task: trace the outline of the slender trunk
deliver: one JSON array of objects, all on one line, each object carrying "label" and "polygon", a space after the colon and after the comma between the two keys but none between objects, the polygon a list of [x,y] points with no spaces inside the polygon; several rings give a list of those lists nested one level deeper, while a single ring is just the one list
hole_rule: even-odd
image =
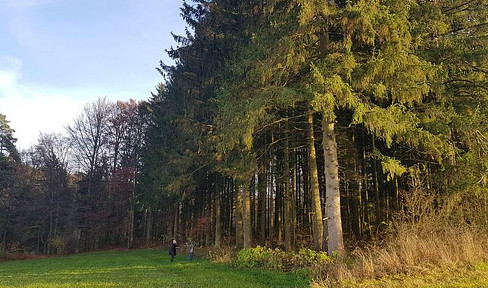
[{"label": "slender trunk", "polygon": [[211,245],[212,222],[212,195],[211,195],[209,190],[207,190],[207,198],[206,196],[207,203],[205,211],[206,211],[205,231],[205,246],[208,247]]},{"label": "slender trunk", "polygon": [[[381,222],[381,208],[380,199],[379,186],[378,179],[377,166],[376,159],[372,158],[373,163],[374,175],[374,181],[375,187],[374,185],[375,193],[375,198],[376,218],[376,225],[378,226]],[[374,136],[372,136],[372,140],[373,152],[374,154],[375,148],[375,141]]]},{"label": "slender trunk", "polygon": [[247,184],[243,184],[242,187],[243,208],[242,212],[243,228],[244,248],[246,249],[251,247],[252,245],[252,234],[251,221],[250,200],[250,192],[249,185]]},{"label": "slender trunk", "polygon": [[268,187],[268,194],[267,196],[268,206],[267,210],[268,214],[268,235],[269,239],[273,239],[274,235],[274,226],[275,228],[274,219],[274,211],[275,213],[274,206],[275,202],[274,199],[275,191],[276,193],[275,186],[275,180],[274,161],[271,159],[269,162],[269,173],[267,173]]},{"label": "slender trunk", "polygon": [[362,236],[363,232],[363,211],[362,207],[363,207],[362,201],[363,201],[362,197],[361,180],[360,181],[361,176],[359,173],[358,165],[357,160],[357,153],[354,154],[356,154],[354,158],[354,169],[355,187],[355,191],[356,195],[354,203],[354,213],[356,213],[354,219],[355,224],[354,224],[356,231],[356,235],[359,239]]},{"label": "slender trunk", "polygon": [[178,235],[178,222],[180,207],[180,202],[178,202],[176,203],[174,219],[173,234],[173,239],[176,239]]},{"label": "slender trunk", "polygon": [[293,197],[290,182],[290,172],[289,141],[289,126],[287,120],[285,129],[284,154],[284,183],[285,187],[284,208],[284,212],[285,238],[285,248],[289,251],[293,249],[292,244],[292,212],[291,214],[292,206],[292,199]]},{"label": "slender trunk", "polygon": [[296,247],[297,225],[297,208],[298,210],[297,203],[297,178],[298,180],[297,173],[296,164],[297,156],[296,149],[293,149],[292,158],[293,159],[292,166],[293,167],[291,172],[292,176],[291,199],[290,198],[291,210],[291,237],[292,241],[291,246],[292,248]]},{"label": "slender trunk", "polygon": [[394,179],[395,183],[394,182],[395,186],[394,196],[393,207],[393,208],[396,213],[399,209],[399,204],[400,206],[399,199],[399,191],[398,180],[398,176],[395,175]]},{"label": "slender trunk", "polygon": [[215,248],[220,248],[221,246],[221,225],[222,227],[221,220],[221,194],[219,189],[222,187],[218,187],[218,189],[215,194],[215,222],[215,239],[214,244]]},{"label": "slender trunk", "polygon": [[236,214],[237,209],[234,210],[233,207],[235,207],[236,203],[235,204],[236,197],[234,197],[235,188],[234,181],[233,179],[228,179],[227,199],[228,199],[228,212],[227,216],[229,217],[225,217],[223,218],[227,218],[228,223],[227,230],[227,234],[232,236],[233,232],[232,234],[233,229],[235,229],[235,221],[236,217],[235,212]]},{"label": "slender trunk", "polygon": [[240,249],[242,248],[244,244],[243,237],[243,214],[242,216],[243,207],[241,189],[240,185],[237,185],[235,192],[236,196],[235,201],[235,218],[236,240],[236,246],[239,250]]},{"label": "slender trunk", "polygon": [[151,209],[146,209],[146,241],[147,243],[151,243],[152,239],[152,216]]},{"label": "slender trunk", "polygon": [[266,182],[266,175],[264,166],[263,161],[259,161],[258,184],[258,205],[259,237],[259,241],[262,246],[266,245],[265,244],[266,238]]},{"label": "slender trunk", "polygon": [[[275,204],[274,221],[275,225],[274,230],[275,235],[278,246],[283,246],[282,223],[283,201],[283,178],[284,177],[280,176],[275,178],[275,185],[276,189],[275,196]],[[280,166],[279,164],[281,160],[277,159],[276,167],[278,170]],[[283,175],[282,171],[277,170],[279,171],[275,171],[276,175]]]},{"label": "slender trunk", "polygon": [[134,238],[134,205],[132,204],[130,205],[129,214],[128,233],[128,239],[127,248],[129,249],[133,248]]},{"label": "slender trunk", "polygon": [[[364,215],[363,217],[366,224],[366,227],[368,235],[371,236],[371,228],[372,216],[370,204],[369,187],[368,182],[369,184],[368,178],[369,180],[367,169],[368,165],[367,164],[366,150],[366,146],[363,144],[362,159],[363,173],[361,182],[363,186],[364,194],[363,209]],[[362,131],[363,139],[362,143],[365,143],[364,142],[364,131]]]},{"label": "slender trunk", "polygon": [[129,215],[128,238],[128,249],[129,249],[133,248],[134,244],[134,231],[135,211],[135,191],[133,187],[130,192],[129,201],[129,206],[130,204],[129,211]]},{"label": "slender trunk", "polygon": [[334,121],[328,121],[325,115],[322,119],[323,141],[324,156],[326,184],[326,213],[327,219],[328,241],[327,249],[330,256],[335,252],[343,253],[344,249],[342,226],[341,216],[340,197],[338,167],[337,146],[334,129]]},{"label": "slender trunk", "polygon": [[320,196],[318,175],[317,168],[314,132],[313,125],[313,114],[311,111],[308,116],[308,138],[309,158],[310,180],[310,192],[312,203],[312,211],[311,215],[313,238],[314,248],[317,252],[323,249],[323,236],[324,232],[323,221]]}]

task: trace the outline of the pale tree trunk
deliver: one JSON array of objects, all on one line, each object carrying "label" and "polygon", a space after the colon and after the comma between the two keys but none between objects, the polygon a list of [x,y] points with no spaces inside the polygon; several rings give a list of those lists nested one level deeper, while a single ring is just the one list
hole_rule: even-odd
[{"label": "pale tree trunk", "polygon": [[244,236],[243,234],[244,242],[244,248],[246,249],[251,247],[252,245],[252,236],[251,219],[250,198],[250,190],[249,185],[245,184],[242,185],[243,208],[242,212],[243,216],[242,218],[243,220],[243,228]]},{"label": "pale tree trunk", "polygon": [[315,146],[314,142],[313,117],[313,112],[310,112],[308,116],[308,138],[309,158],[310,180],[310,192],[312,199],[312,214],[311,216],[314,248],[317,252],[323,249],[323,238],[324,230],[320,196],[318,174],[317,167]]},{"label": "pale tree trunk", "polygon": [[241,188],[238,184],[235,194],[236,192],[235,207],[235,215],[236,243],[236,247],[240,250],[243,246],[243,213],[242,215],[243,208],[243,204],[242,202],[243,198],[240,189]]},{"label": "pale tree trunk", "polygon": [[327,249],[330,256],[333,252],[343,253],[344,249],[341,215],[339,182],[338,169],[337,145],[335,137],[334,126],[335,125],[333,120],[330,121],[324,116],[322,120],[323,140],[323,144],[325,169],[326,191],[326,209],[328,238]]}]

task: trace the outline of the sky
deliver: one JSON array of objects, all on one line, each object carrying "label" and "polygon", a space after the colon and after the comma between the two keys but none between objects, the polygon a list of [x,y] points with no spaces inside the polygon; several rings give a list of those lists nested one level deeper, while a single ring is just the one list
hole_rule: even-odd
[{"label": "sky", "polygon": [[36,144],[40,133],[65,133],[65,127],[81,114],[84,106],[102,96],[114,101],[119,100],[126,101],[130,99],[143,100],[148,99],[158,83],[163,81],[162,77],[156,69],[160,60],[167,64],[172,64],[165,50],[176,46],[170,32],[184,36],[186,24],[180,15],[181,0],[0,0],[0,113],[6,115],[10,127],[15,130],[14,137],[18,139],[16,145],[19,150],[27,149]]}]

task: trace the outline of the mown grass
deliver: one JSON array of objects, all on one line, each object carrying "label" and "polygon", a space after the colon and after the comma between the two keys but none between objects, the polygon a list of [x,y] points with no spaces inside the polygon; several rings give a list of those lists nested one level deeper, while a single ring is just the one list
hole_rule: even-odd
[{"label": "mown grass", "polygon": [[195,258],[192,262],[188,262],[183,255],[177,255],[175,262],[171,263],[166,251],[149,249],[148,250],[126,251],[109,251],[81,254],[54,258],[6,262],[0,263],[0,287],[5,288],[17,287],[36,288],[54,288],[77,287],[95,288],[110,287],[207,287],[237,287],[255,288],[266,287],[309,287],[309,280],[303,274],[278,272],[253,269],[240,269],[224,264],[213,263],[201,258]]}]

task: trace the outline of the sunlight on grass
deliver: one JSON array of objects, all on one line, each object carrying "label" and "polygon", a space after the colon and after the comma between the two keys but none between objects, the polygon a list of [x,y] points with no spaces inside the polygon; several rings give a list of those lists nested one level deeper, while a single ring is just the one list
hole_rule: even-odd
[{"label": "sunlight on grass", "polygon": [[209,287],[216,288],[241,287],[250,288],[285,287],[309,287],[309,281],[302,275],[291,273],[275,272],[251,269],[238,269],[222,264],[216,264],[197,257],[192,262],[188,262],[183,255],[178,255],[173,263],[169,261],[166,251],[148,249],[135,251],[110,251],[73,255],[64,257],[0,263],[0,288],[16,288],[20,287],[37,288],[54,288],[77,287],[95,288],[110,287],[136,288],[141,287]]},{"label": "sunlight on grass", "polygon": [[[85,282],[83,282],[76,283],[76,286],[73,286],[73,284],[60,284],[54,283],[44,284],[38,283],[34,284],[30,284],[26,286],[22,286],[22,287],[29,288],[71,288],[75,287],[86,288],[102,288],[117,287],[115,283],[106,282],[96,283]],[[0,287],[11,288],[18,287],[20,286],[0,286]]]}]

